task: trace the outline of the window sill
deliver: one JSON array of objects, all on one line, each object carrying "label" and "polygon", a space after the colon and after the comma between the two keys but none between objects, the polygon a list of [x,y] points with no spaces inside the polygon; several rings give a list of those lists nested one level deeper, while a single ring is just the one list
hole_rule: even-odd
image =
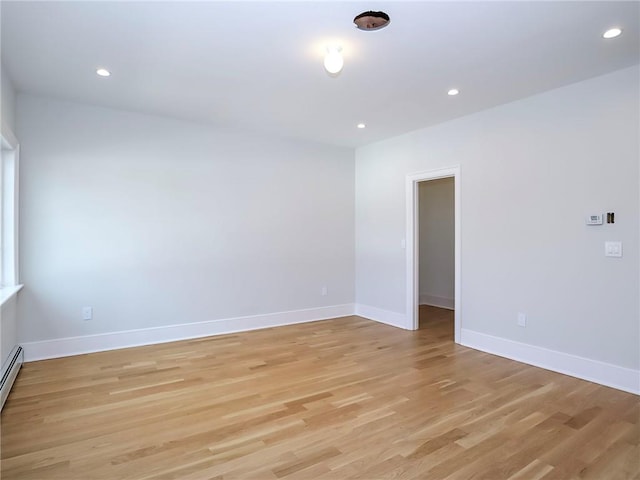
[{"label": "window sill", "polygon": [[0,306],[4,305],[7,302],[12,298],[22,289],[23,285],[21,284],[19,285],[9,286],[0,288]]}]

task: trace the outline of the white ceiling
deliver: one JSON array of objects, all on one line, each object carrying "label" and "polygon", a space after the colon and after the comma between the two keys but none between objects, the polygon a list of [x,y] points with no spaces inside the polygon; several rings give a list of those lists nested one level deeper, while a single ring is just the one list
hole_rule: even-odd
[{"label": "white ceiling", "polygon": [[[471,1],[409,2],[392,1],[186,2],[13,2],[2,0],[2,61],[17,90],[110,107],[162,115],[345,146],[358,146],[444,121],[638,63],[640,59],[640,2]],[[377,31],[359,31],[352,23],[353,16],[370,9],[386,11],[392,19],[388,27]],[[325,44],[334,42],[343,46],[346,67],[336,79],[326,74],[322,65]],[[600,35],[611,26],[623,27],[623,36],[605,41]],[[94,73],[100,65],[112,70],[112,77],[100,78]],[[456,97],[448,97],[446,91],[454,86],[462,92]],[[368,124],[365,130],[355,128],[360,121]]]}]

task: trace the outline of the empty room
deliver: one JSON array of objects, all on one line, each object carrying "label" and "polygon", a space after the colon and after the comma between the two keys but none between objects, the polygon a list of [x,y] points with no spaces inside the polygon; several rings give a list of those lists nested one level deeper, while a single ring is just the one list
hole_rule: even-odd
[{"label": "empty room", "polygon": [[0,174],[0,349],[1,363],[0,475],[2,480],[225,479],[640,479],[640,1],[408,1],[0,1],[2,152]]}]

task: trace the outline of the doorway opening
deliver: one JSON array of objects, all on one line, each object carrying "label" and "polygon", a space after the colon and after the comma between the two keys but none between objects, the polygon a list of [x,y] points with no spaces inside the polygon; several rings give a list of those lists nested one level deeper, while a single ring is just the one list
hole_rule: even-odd
[{"label": "doorway opening", "polygon": [[[435,303],[436,307],[422,307],[423,314],[430,313],[442,321],[452,315],[449,309],[453,308],[454,332],[454,342],[460,343],[461,322],[460,295],[461,276],[460,257],[460,166],[418,173],[407,176],[406,184],[407,200],[406,244],[407,258],[406,272],[407,276],[407,305],[406,328],[413,330],[420,328],[420,303]],[[449,294],[441,295],[431,295],[420,291],[420,221],[419,217],[420,205],[420,183],[442,179],[453,179],[453,208],[454,212],[453,227],[453,300]],[[447,283],[451,280],[445,279],[443,283]],[[420,297],[422,292],[422,302]]]},{"label": "doorway opening", "polygon": [[454,219],[454,177],[447,177],[418,182],[418,223],[417,227],[418,277],[418,329],[437,329],[439,335],[453,340],[454,330]]}]

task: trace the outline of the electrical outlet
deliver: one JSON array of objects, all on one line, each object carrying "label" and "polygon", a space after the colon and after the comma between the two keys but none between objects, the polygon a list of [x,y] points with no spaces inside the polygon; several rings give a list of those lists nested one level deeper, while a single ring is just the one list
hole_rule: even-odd
[{"label": "electrical outlet", "polygon": [[618,241],[605,241],[605,256],[612,257],[622,257],[622,242]]},{"label": "electrical outlet", "polygon": [[526,314],[522,313],[518,313],[517,320],[517,322],[518,326],[522,327],[526,327]]},{"label": "electrical outlet", "polygon": [[82,316],[83,320],[87,321],[92,319],[92,307],[88,306],[82,308]]},{"label": "electrical outlet", "polygon": [[321,290],[321,295],[323,296],[327,296],[328,292],[327,287],[325,286],[323,286]]}]

